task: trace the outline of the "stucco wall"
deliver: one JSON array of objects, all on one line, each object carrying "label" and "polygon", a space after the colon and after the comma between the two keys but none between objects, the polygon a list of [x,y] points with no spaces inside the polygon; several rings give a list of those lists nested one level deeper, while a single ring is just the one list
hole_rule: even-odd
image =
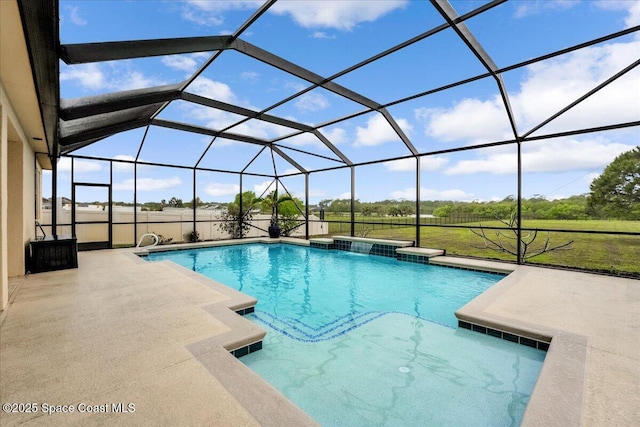
[{"label": "stucco wall", "polygon": [[6,307],[8,300],[8,261],[7,238],[7,231],[8,197],[7,192],[8,186],[7,182],[8,172],[7,151],[8,147],[7,140],[7,118],[4,106],[4,93],[0,84],[0,311]]},{"label": "stucco wall", "polygon": [[[130,223],[134,221],[133,211],[113,211],[113,246],[135,245],[143,234],[148,233],[160,234],[174,242],[188,241],[188,236],[193,228],[193,210],[184,210],[172,210],[160,212],[137,212],[137,236],[134,243],[133,232],[134,228],[133,224],[117,224],[121,223]],[[224,239],[230,236],[226,233],[222,232],[218,229],[219,219],[219,213],[205,210],[197,210],[196,215],[197,221],[211,221],[197,223],[197,229],[201,240]],[[76,224],[76,234],[79,242],[107,241],[108,237],[108,229],[106,224]],[[82,210],[78,209],[76,213],[76,222],[83,222],[108,221],[108,211],[94,210]],[[328,223],[311,222],[310,227],[310,235],[326,234]],[[269,225],[270,215],[253,215],[253,224],[266,230]],[[71,224],[71,209],[58,209],[58,224]],[[45,208],[40,215],[42,224],[51,224],[51,210]],[[253,237],[266,236],[267,233],[252,227],[246,237]],[[71,227],[58,225],[58,235],[71,233]],[[292,236],[304,236],[304,225],[293,231]],[[50,227],[44,227],[47,234],[51,234]],[[144,224],[147,222],[155,222],[152,224]]]},{"label": "stucco wall", "polygon": [[13,115],[8,115],[8,127],[12,132],[8,132],[7,145],[8,175],[7,179],[8,187],[8,277],[23,275],[25,272],[25,251],[31,239],[35,238],[35,155],[23,131],[17,118]]},{"label": "stucco wall", "polygon": [[17,276],[24,273],[24,245],[22,241],[24,225],[23,213],[24,209],[23,196],[24,181],[23,166],[23,147],[22,142],[8,139],[8,225],[8,273],[9,277]]},{"label": "stucco wall", "polygon": [[0,270],[0,307],[4,309],[8,300],[8,278],[23,275],[25,271],[25,251],[29,242],[35,235],[35,179],[36,174],[35,163],[35,154],[24,132],[20,121],[6,95],[4,88],[0,83],[0,114],[1,118],[0,143],[0,248],[1,255]]}]

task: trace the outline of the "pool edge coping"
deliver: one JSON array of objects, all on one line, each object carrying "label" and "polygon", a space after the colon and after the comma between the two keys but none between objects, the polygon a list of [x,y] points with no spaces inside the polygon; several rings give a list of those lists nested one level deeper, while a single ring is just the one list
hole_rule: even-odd
[{"label": "pool edge coping", "polygon": [[[522,271],[521,267],[505,263],[503,274],[508,274],[494,285],[455,312],[455,316],[460,320],[541,341],[550,343],[541,371],[526,408],[521,426],[554,425],[581,425],[586,384],[587,337],[581,335],[524,322],[514,319],[486,313],[485,309],[490,306],[519,281],[519,277]],[[157,252],[256,243],[282,243],[309,246],[309,240],[290,238],[252,238],[207,242],[189,243],[156,247],[135,251],[130,254],[141,262],[146,262],[141,258],[151,252]],[[444,267],[459,268],[496,273],[494,268],[483,269],[483,265],[470,258],[469,265],[465,266],[466,258],[456,257],[456,263],[445,262],[436,264]],[[205,279],[231,291],[238,292],[231,288],[176,264],[171,263],[192,275]],[[218,368],[206,366],[209,370],[217,376]],[[214,341],[221,340],[221,336],[213,337]],[[252,373],[244,364],[238,364]],[[277,396],[285,396],[280,393],[274,389]],[[302,411],[296,405],[290,402],[296,409]],[[219,342],[219,348],[226,348]],[[448,258],[444,256],[430,259]],[[270,386],[265,380],[258,376],[264,382]],[[502,264],[497,261],[492,264]]]},{"label": "pool edge coping", "polygon": [[[226,332],[188,344],[185,349],[211,373],[244,408],[253,417],[262,425],[285,425],[318,426],[317,422],[263,378],[237,360],[236,351],[247,349],[259,342],[261,343],[266,333],[265,329],[237,313],[241,309],[254,306],[257,299],[171,261],[159,261],[165,266],[188,278],[204,285],[228,298],[218,302],[200,306],[201,309],[229,328]],[[134,263],[147,263],[139,251],[135,251],[124,254]]]},{"label": "pool edge coping", "polygon": [[568,426],[578,426],[582,424],[583,408],[586,397],[586,380],[588,341],[586,336],[547,327],[489,313],[486,310],[518,284],[522,276],[527,273],[518,265],[514,271],[455,312],[457,319],[473,324],[504,331],[515,335],[549,343],[549,347],[540,373],[533,390],[523,417],[521,426],[559,425]]}]

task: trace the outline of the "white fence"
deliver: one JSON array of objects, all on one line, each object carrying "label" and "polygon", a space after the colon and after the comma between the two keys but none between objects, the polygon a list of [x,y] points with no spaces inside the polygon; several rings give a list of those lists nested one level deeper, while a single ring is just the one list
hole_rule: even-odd
[{"label": "white fence", "polygon": [[[144,233],[154,233],[176,242],[184,242],[189,241],[193,228],[193,209],[172,209],[164,211],[136,211],[137,232],[134,240],[134,213],[132,209],[122,210],[114,208],[112,222],[113,246],[130,246],[135,245]],[[229,234],[219,230],[219,224],[221,223],[220,212],[196,209],[196,226],[200,240],[217,240],[231,238]],[[76,234],[79,242],[108,241],[108,224],[76,224]],[[108,222],[108,210],[88,209],[77,209],[76,214],[76,223],[85,222]],[[269,227],[270,215],[253,215],[253,220],[247,222],[255,226],[250,228],[247,237],[255,237],[266,236],[267,232],[254,227],[259,227],[265,230]],[[309,235],[319,235],[328,233],[328,222],[309,222]],[[71,224],[71,209],[58,209],[57,224]],[[40,218],[41,224],[51,224],[51,210],[43,208]],[[305,237],[305,227],[303,223],[301,226],[291,232],[292,237]],[[71,226],[58,226],[58,235],[71,235]],[[51,234],[51,227],[45,225],[44,229],[47,235]],[[311,215],[310,220],[319,220],[316,216]],[[300,220],[304,219],[301,215]]]}]

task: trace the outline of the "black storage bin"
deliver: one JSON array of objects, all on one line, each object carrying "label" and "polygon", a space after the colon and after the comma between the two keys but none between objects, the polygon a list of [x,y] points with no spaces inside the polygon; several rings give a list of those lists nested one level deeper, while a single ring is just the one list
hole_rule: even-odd
[{"label": "black storage bin", "polygon": [[74,268],[78,268],[77,255],[77,238],[69,236],[48,236],[41,240],[34,240],[30,242],[29,253],[30,251],[29,262],[29,269],[30,273],[35,273]]}]

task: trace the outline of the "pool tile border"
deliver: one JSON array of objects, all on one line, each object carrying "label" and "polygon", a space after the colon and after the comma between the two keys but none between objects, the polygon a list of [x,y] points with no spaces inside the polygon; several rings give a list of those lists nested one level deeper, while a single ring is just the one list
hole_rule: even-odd
[{"label": "pool tile border", "polygon": [[397,253],[397,257],[396,258],[400,261],[414,263],[429,265],[429,257],[424,256],[415,254]]},{"label": "pool tile border", "polygon": [[239,309],[235,310],[236,313],[242,316],[245,316],[243,315],[254,313],[255,309],[255,306],[251,306],[243,309]]},{"label": "pool tile border", "polygon": [[330,242],[326,241],[317,241],[311,240],[310,243],[310,247],[313,248],[325,250],[331,250],[336,249],[335,245],[332,240]]},{"label": "pool tile border", "polygon": [[550,342],[538,340],[504,331],[469,322],[460,320],[458,320],[458,327],[464,329],[495,337],[501,339],[529,347],[541,350],[546,352],[549,348]]},{"label": "pool tile border", "polygon": [[404,241],[399,241],[395,242],[383,240],[377,241],[374,239],[340,236],[336,236],[332,237],[334,249],[351,252],[352,248],[354,242],[370,243],[372,245],[367,254],[393,258],[397,258],[397,254],[396,250],[400,247],[414,246],[414,242]]},{"label": "pool tile border", "polygon": [[229,351],[231,354],[237,358],[240,358],[254,352],[261,350],[263,345],[263,341],[261,340],[254,343]]}]

